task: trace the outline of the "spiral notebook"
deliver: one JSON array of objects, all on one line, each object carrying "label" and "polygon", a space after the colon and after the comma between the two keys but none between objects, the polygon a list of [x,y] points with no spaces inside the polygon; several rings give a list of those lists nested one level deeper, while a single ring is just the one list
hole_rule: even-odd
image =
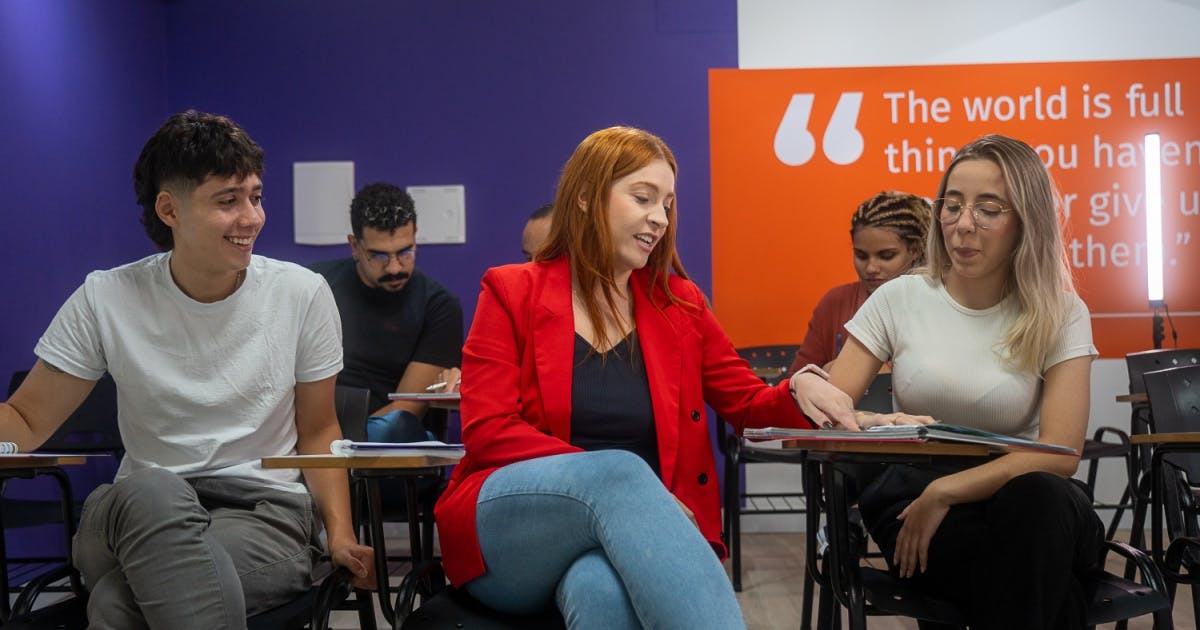
[{"label": "spiral notebook", "polygon": [[1075,449],[981,430],[963,426],[937,423],[925,425],[876,426],[863,431],[850,431],[819,429],[800,429],[771,427],[746,429],[743,434],[746,439],[759,440],[871,441],[882,442],[922,442],[930,440],[952,442],[981,444],[1003,451],[1031,451],[1071,455],[1079,455]]}]

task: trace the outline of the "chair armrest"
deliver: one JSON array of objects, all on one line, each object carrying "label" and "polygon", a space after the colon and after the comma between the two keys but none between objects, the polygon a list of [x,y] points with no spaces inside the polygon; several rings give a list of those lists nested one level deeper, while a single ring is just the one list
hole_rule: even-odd
[{"label": "chair armrest", "polygon": [[1194,573],[1190,569],[1185,571],[1177,570],[1183,568],[1184,560],[1189,551],[1200,552],[1200,538],[1194,537],[1177,537],[1169,543],[1165,553],[1164,563],[1166,567],[1162,567],[1162,571],[1172,582],[1186,584],[1200,584],[1200,573]]},{"label": "chair armrest", "polygon": [[328,626],[330,613],[336,603],[346,599],[349,595],[353,576],[347,568],[339,566],[326,576],[318,588],[312,612],[311,629],[316,630],[326,630]]},{"label": "chair armrest", "polygon": [[410,615],[414,608],[416,594],[420,588],[422,596],[429,597],[445,588],[445,575],[440,559],[436,558],[416,565],[405,575],[397,591],[395,606],[395,627],[400,627],[404,619]]},{"label": "chair armrest", "polygon": [[[1157,565],[1147,553],[1126,543],[1114,540],[1105,540],[1106,551],[1113,551],[1134,563],[1142,577],[1142,583],[1169,598],[1167,586],[1162,573]],[[1103,553],[1100,562],[1103,564]]]},{"label": "chair armrest", "polygon": [[[1097,429],[1094,433],[1092,440],[1099,442],[1103,442],[1107,444],[1121,444],[1128,447],[1130,444],[1130,438],[1128,433],[1118,428],[1105,426]],[[1111,434],[1116,437],[1116,442],[1107,442],[1102,438],[1107,434]]]}]

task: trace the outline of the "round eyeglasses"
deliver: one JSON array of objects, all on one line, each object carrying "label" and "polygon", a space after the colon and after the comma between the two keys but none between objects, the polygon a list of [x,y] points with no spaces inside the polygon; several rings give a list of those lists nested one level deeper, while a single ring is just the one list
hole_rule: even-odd
[{"label": "round eyeglasses", "polygon": [[1001,202],[990,200],[981,200],[970,203],[966,203],[960,199],[950,198],[939,198],[934,201],[934,211],[940,222],[945,225],[952,225],[957,224],[961,217],[965,208],[970,208],[974,224],[981,229],[989,229],[994,227],[1002,221],[1005,214],[1011,212],[1012,208],[1004,206]]}]

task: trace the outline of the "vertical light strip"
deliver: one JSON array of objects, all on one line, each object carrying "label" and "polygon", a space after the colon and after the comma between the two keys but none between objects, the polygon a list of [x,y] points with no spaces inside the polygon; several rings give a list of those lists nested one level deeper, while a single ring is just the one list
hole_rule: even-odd
[{"label": "vertical light strip", "polygon": [[1160,157],[1160,137],[1158,133],[1145,134],[1144,143],[1146,220],[1147,264],[1147,281],[1148,299],[1152,306],[1160,306],[1164,299],[1163,262],[1161,172]]}]

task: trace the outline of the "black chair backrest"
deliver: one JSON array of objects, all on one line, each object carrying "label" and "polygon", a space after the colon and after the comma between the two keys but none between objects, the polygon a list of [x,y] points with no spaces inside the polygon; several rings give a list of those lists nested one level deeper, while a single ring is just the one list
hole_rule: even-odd
[{"label": "black chair backrest", "polygon": [[[1144,373],[1145,390],[1148,395],[1156,432],[1165,433],[1200,431],[1200,364],[1178,367]],[[1200,452],[1167,453],[1164,458],[1163,487],[1154,490],[1162,493],[1168,534],[1173,538],[1180,536],[1194,536],[1200,533],[1200,524],[1191,510],[1194,503],[1191,487],[1200,484]]]},{"label": "black chair backrest", "polygon": [[749,363],[750,367],[765,381],[771,384],[775,384],[791,365],[799,348],[799,344],[781,344],[775,345],[751,346],[737,349],[738,354]]},{"label": "black chair backrest", "polygon": [[[1156,433],[1167,433],[1200,431],[1200,364],[1178,367],[1144,373],[1145,387],[1154,421]],[[1200,454],[1183,454],[1175,453],[1165,458],[1187,473],[1192,484],[1200,484]]]},{"label": "black chair backrest", "polygon": [[365,388],[338,385],[335,389],[335,403],[336,411],[343,438],[355,441],[366,441],[366,425],[370,412],[370,391]]},{"label": "black chair backrest", "polygon": [[1129,378],[1129,392],[1133,394],[1146,392],[1143,375],[1148,372],[1189,365],[1200,365],[1200,349],[1159,349],[1126,354],[1126,361]]},{"label": "black chair backrest", "polygon": [[876,376],[855,407],[859,410],[880,413],[891,413],[894,409],[892,393],[892,373],[883,373]]},{"label": "black chair backrest", "polygon": [[[1129,378],[1129,392],[1133,394],[1146,393],[1143,375],[1148,372],[1189,365],[1200,365],[1200,349],[1160,349],[1127,354],[1126,361]],[[1136,402],[1131,404],[1131,434],[1142,434],[1160,430],[1154,427],[1154,421],[1149,404]],[[1148,448],[1142,450],[1146,456],[1144,464],[1149,465]]]},{"label": "black chair backrest", "polygon": [[[47,440],[38,450],[49,452],[109,452],[120,455],[124,450],[118,427],[118,411],[116,385],[111,376],[106,374],[98,380],[90,393],[80,405]],[[14,372],[9,385],[9,397],[15,392],[28,375],[28,370]]]}]

